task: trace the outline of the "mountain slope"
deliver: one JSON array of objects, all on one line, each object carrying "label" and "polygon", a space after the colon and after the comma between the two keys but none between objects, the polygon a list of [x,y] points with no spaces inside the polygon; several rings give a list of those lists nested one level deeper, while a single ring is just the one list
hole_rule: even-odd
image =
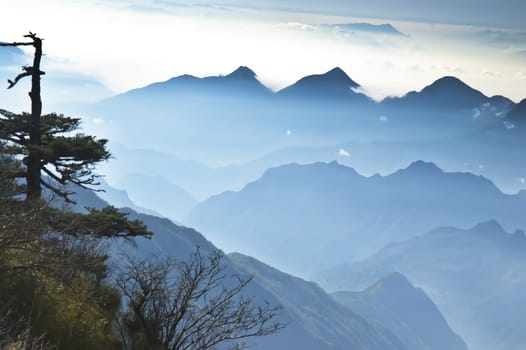
[{"label": "mountain slope", "polygon": [[[224,273],[227,278],[234,278],[235,274],[246,275],[255,273],[255,279],[248,286],[245,296],[251,297],[256,305],[263,305],[268,302],[272,305],[281,304],[284,308],[279,317],[280,321],[286,324],[286,328],[276,334],[265,337],[249,339],[249,344],[256,345],[253,349],[270,350],[287,350],[293,348],[299,348],[307,350],[346,350],[350,345],[357,350],[409,350],[390,331],[372,324],[336,303],[320,288],[314,284],[279,272],[253,259],[238,255],[226,256],[223,261],[225,268]],[[173,257],[178,260],[187,259],[197,246],[204,255],[218,249],[200,233],[192,229],[174,224],[169,220],[128,210],[130,219],[141,220],[155,234],[149,239],[139,237],[135,239],[135,245],[124,243],[118,239],[112,242],[111,250],[114,259],[120,259],[123,255],[143,257],[164,255]],[[89,205],[100,208],[107,205],[92,192],[79,189],[76,198],[79,202],[79,206]]]},{"label": "mountain slope", "polygon": [[526,99],[523,99],[520,103],[514,106],[506,116],[506,119],[512,123],[516,123],[521,125],[525,123],[526,121]]},{"label": "mountain slope", "polygon": [[494,349],[505,349],[516,350],[523,349],[526,344],[526,337],[520,326],[526,322],[526,297],[523,291],[526,287],[526,237],[523,231],[518,231],[513,234],[506,233],[496,221],[492,220],[477,225],[469,229],[460,229],[449,227],[441,228],[400,243],[390,244],[371,257],[357,263],[344,265],[325,271],[318,276],[321,283],[331,289],[360,290],[382,276],[394,272],[402,273],[431,296],[453,327],[473,349],[489,350]]},{"label": "mountain slope", "polygon": [[[313,283],[283,273],[247,256],[236,253],[229,255],[229,259],[234,262],[237,268],[243,273],[255,276],[255,281],[263,286],[290,314],[293,320],[306,329],[310,329],[314,338],[318,339],[323,348],[340,349],[356,349],[383,348],[404,349],[405,347],[392,333],[376,325],[371,324],[363,318],[336,303],[323,290]],[[290,348],[303,348],[294,343],[289,343]]]},{"label": "mountain slope", "polygon": [[436,306],[423,291],[412,286],[410,282],[400,273],[393,273],[381,279],[372,286],[361,292],[338,292],[331,295],[339,302],[348,307],[363,317],[393,331],[411,350],[441,350],[445,349],[454,350],[467,350],[467,346],[458,335],[453,332]]},{"label": "mountain slope", "polygon": [[526,207],[526,193],[505,196],[488,179],[468,173],[446,173],[432,163],[418,161],[403,169],[387,176],[363,177],[352,169],[334,162],[303,165],[292,164],[270,169],[258,180],[247,185],[240,192],[227,192],[214,196],[195,207],[185,222],[190,225],[208,233],[211,239],[221,244],[226,250],[243,251],[264,261],[270,261],[280,269],[304,276],[313,270],[366,256],[390,242],[405,239],[445,224],[464,227],[496,217],[508,227],[524,227],[526,223],[522,208]]},{"label": "mountain slope", "polygon": [[177,221],[186,216],[187,213],[197,204],[197,200],[190,195],[187,191],[173,183],[164,177],[159,175],[155,175],[157,176],[134,173],[125,176],[119,179],[117,183],[120,188],[127,188],[129,195],[133,202],[143,207],[150,208],[166,217],[170,218]]},{"label": "mountain slope", "polygon": [[190,75],[183,75],[172,78],[164,82],[159,82],[148,85],[144,87],[132,90],[112,98],[109,100],[130,99],[151,99],[167,98],[176,99],[182,97],[196,96],[221,97],[239,98],[243,96],[258,95],[264,96],[270,94],[270,90],[260,83],[257,78],[256,73],[246,66],[241,66],[229,74],[222,76],[212,76],[200,78]]}]

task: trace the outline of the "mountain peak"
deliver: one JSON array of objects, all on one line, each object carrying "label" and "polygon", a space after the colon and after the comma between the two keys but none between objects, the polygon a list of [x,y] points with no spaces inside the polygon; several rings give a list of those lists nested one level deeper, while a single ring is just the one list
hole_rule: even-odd
[{"label": "mountain peak", "polygon": [[439,168],[436,164],[432,162],[427,162],[422,160],[418,160],[413,162],[405,169],[403,170],[407,171],[416,172],[420,174],[442,173],[443,173],[443,170]]},{"label": "mountain peak", "polygon": [[506,118],[512,122],[522,122],[526,121],[526,99],[523,99],[523,100],[514,106],[513,107],[510,111],[506,117]]},{"label": "mountain peak", "polygon": [[355,97],[366,98],[366,97],[351,90],[360,86],[360,85],[354,81],[339,67],[336,67],[322,74],[309,75],[299,80],[294,84],[281,90],[279,93],[283,95],[296,95],[303,96],[307,95],[315,97],[324,97],[339,98],[343,97],[347,98],[352,96]]},{"label": "mountain peak", "polygon": [[[360,86],[359,84],[355,82],[339,67],[336,67],[323,74],[317,76],[328,82],[331,82],[337,84],[345,84],[349,87],[351,87],[355,88]],[[313,75],[309,77],[316,77],[316,75]]]},{"label": "mountain peak", "polygon": [[497,220],[492,219],[478,224],[473,227],[470,231],[477,234],[492,235],[503,235],[507,233]]},{"label": "mountain peak", "polygon": [[370,292],[375,293],[382,292],[386,292],[391,293],[396,290],[396,291],[405,290],[410,290],[414,289],[413,285],[409,281],[404,275],[398,272],[394,272],[379,280],[379,281],[370,288]]},{"label": "mountain peak", "polygon": [[458,86],[467,87],[468,85],[458,78],[454,76],[445,76],[441,78],[440,78],[433,82],[430,86],[449,86],[447,87]]},{"label": "mountain peak", "polygon": [[256,77],[256,73],[252,70],[249,68],[245,66],[240,66],[234,71],[226,76],[226,77],[230,78],[241,79],[252,79]]},{"label": "mountain peak", "polygon": [[483,94],[477,90],[476,90],[458,78],[453,76],[445,76],[439,79],[438,79],[431,84],[425,87],[420,93],[427,94],[460,94],[464,97],[469,97],[486,98]]}]

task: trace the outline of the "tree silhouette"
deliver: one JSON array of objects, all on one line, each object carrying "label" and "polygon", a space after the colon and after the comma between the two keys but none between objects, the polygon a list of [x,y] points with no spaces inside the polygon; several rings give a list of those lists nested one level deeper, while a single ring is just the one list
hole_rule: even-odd
[{"label": "tree silhouette", "polygon": [[[15,174],[18,178],[26,178],[26,200],[41,199],[42,185],[67,201],[71,201],[69,197],[71,193],[61,189],[60,185],[71,183],[84,187],[97,184],[95,175],[92,171],[95,164],[109,158],[110,154],[106,147],[107,140],[103,139],[98,140],[92,136],[82,134],[70,135],[79,128],[80,119],[67,117],[55,113],[42,116],[41,88],[40,84],[41,76],[45,74],[40,68],[42,53],[42,39],[31,32],[23,37],[31,40],[24,42],[0,43],[0,46],[33,46],[35,50],[32,66],[22,66],[23,71],[13,80],[8,80],[8,89],[13,88],[22,78],[31,77],[31,90],[29,94],[31,101],[31,113],[16,114],[5,110],[0,110],[0,139],[6,142],[10,153],[23,156],[24,170]],[[52,181],[45,180],[42,176],[43,171]]]},{"label": "tree silhouette", "polygon": [[[14,180],[21,178],[27,179],[22,189],[26,195],[26,206],[18,202],[15,192],[3,199],[10,209],[22,213],[30,209],[37,210],[49,232],[58,232],[70,235],[90,235],[100,237],[123,237],[148,236],[152,234],[142,222],[128,220],[125,214],[112,207],[108,207],[101,210],[90,209],[86,215],[58,210],[41,202],[42,186],[47,188],[67,202],[73,202],[69,196],[74,193],[65,189],[62,185],[73,184],[90,189],[89,185],[97,185],[97,175],[92,173],[95,164],[110,157],[110,153],[106,148],[107,140],[78,133],[74,135],[71,134],[80,127],[80,119],[68,117],[54,113],[41,116],[42,108],[40,78],[44,73],[40,68],[42,53],[42,39],[30,31],[25,37],[31,40],[24,42],[0,43],[0,47],[4,46],[31,46],[35,48],[33,66],[24,66],[23,71],[13,80],[8,80],[9,84],[8,89],[12,88],[23,78],[31,76],[31,113],[16,114],[0,108],[0,155],[5,160],[6,156],[14,161],[17,166],[2,167],[2,183],[13,185],[19,190],[19,183]],[[22,158],[22,165],[15,161]],[[42,172],[48,176],[43,177]]]}]

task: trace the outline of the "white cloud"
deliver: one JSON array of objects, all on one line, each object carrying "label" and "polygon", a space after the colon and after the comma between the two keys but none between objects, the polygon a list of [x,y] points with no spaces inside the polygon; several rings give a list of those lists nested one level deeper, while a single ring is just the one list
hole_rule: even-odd
[{"label": "white cloud", "polygon": [[516,73],[515,76],[520,80],[526,81],[526,72],[522,71],[520,71]]},{"label": "white cloud", "polygon": [[97,117],[93,119],[93,123],[96,125],[100,125],[105,123],[105,120],[102,118]]},{"label": "white cloud", "polygon": [[306,24],[298,22],[292,22],[285,24],[285,28],[286,27],[290,29],[295,29],[305,31],[315,31],[319,28],[317,26]]},{"label": "white cloud", "polygon": [[340,148],[338,152],[339,155],[345,157],[350,157],[350,153],[346,150],[344,148]]},{"label": "white cloud", "polygon": [[291,130],[287,130],[286,133],[287,136],[289,136],[293,133],[292,132]]},{"label": "white cloud", "polygon": [[516,178],[518,179],[516,180],[522,184],[526,184],[526,178],[522,177],[518,177],[520,178]]},{"label": "white cloud", "polygon": [[502,76],[503,75],[499,72],[497,72],[486,70],[485,70],[481,72],[482,75],[491,78],[501,78]]},{"label": "white cloud", "polygon": [[506,129],[510,130],[515,128],[515,126],[512,122],[506,121],[503,122],[505,127],[506,127]]},{"label": "white cloud", "polygon": [[[263,82],[274,89],[283,88],[306,75],[325,71],[338,65],[376,99],[388,96],[401,95],[411,90],[419,90],[445,73],[457,75],[474,87],[489,95],[501,94],[521,101],[526,87],[526,74],[523,63],[508,62],[506,56],[460,33],[473,33],[473,27],[452,26],[411,22],[398,22],[394,25],[411,38],[396,38],[396,45],[370,45],[364,40],[343,40],[341,36],[305,23],[347,23],[360,21],[350,17],[336,17],[305,13],[260,11],[247,9],[232,9],[226,10],[202,6],[180,6],[169,11],[147,11],[147,7],[159,8],[164,3],[147,0],[135,0],[132,4],[144,6],[144,10],[131,10],[126,1],[82,0],[19,0],[2,7],[2,40],[18,40],[27,30],[29,22],[46,39],[44,48],[48,57],[52,57],[58,66],[93,77],[115,92],[121,92],[181,74],[192,74],[198,76],[226,74],[242,64],[254,69]],[[481,74],[484,70],[501,74],[502,78]],[[57,63],[67,59],[73,63],[67,64]],[[19,13],[25,13],[22,21]]]},{"label": "white cloud", "polygon": [[379,118],[380,121],[383,122],[388,122],[389,120],[389,118],[387,116],[383,115],[382,114]]},{"label": "white cloud", "polygon": [[476,119],[481,115],[481,111],[477,108],[474,108],[472,111],[473,113],[472,117],[474,118],[472,119]]}]

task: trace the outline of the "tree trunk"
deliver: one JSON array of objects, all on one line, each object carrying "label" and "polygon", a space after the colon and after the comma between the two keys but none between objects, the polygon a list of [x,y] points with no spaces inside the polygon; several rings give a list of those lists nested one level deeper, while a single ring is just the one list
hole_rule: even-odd
[{"label": "tree trunk", "polygon": [[40,69],[40,65],[42,54],[42,41],[39,37],[34,37],[35,54],[32,69],[32,87],[29,93],[31,100],[31,123],[29,153],[27,159],[27,200],[41,199],[41,161],[42,157],[41,152],[41,118],[42,106],[40,80],[41,73]]}]

